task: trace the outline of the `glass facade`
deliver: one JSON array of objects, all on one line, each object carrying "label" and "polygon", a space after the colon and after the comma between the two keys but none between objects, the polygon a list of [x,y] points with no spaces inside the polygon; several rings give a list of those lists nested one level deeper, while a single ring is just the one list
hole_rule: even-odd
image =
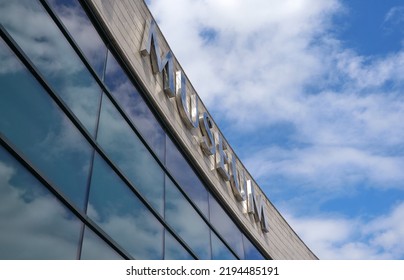
[{"label": "glass facade", "polygon": [[231,218],[212,194],[166,131],[145,99],[134,78],[121,66],[119,58],[106,39],[99,35],[78,0],[20,0],[12,1],[0,0],[1,39],[0,44],[0,231],[0,259],[245,259],[264,259],[262,255]]},{"label": "glass facade", "polygon": [[0,214],[0,259],[75,259],[77,256],[77,252],[79,244],[81,222],[40,183],[9,154],[1,146],[0,151],[0,195],[1,199]]}]

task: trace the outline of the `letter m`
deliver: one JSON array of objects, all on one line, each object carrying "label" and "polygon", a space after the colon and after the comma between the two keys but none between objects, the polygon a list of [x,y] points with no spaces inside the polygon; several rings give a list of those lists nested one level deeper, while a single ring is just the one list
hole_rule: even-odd
[{"label": "letter m", "polygon": [[265,202],[261,195],[260,194],[256,194],[251,180],[247,180],[247,209],[249,214],[253,214],[255,221],[260,223],[262,231],[268,233],[269,229],[266,217],[266,211]]},{"label": "letter m", "polygon": [[169,51],[164,55],[161,54],[161,52],[158,40],[157,28],[156,24],[154,20],[147,20],[145,24],[145,28],[143,36],[141,48],[140,53],[144,56],[150,55],[152,70],[154,74],[163,72],[163,82],[164,92],[170,97],[175,97],[174,71],[173,56],[171,51]]}]

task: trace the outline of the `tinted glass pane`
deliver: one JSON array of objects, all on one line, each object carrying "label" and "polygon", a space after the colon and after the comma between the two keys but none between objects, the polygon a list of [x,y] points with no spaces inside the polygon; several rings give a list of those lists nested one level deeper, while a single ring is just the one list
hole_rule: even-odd
[{"label": "tinted glass pane", "polygon": [[140,192],[149,202],[153,207],[163,215],[163,209],[164,173],[160,167],[128,124],[106,96],[103,97],[102,108],[100,119],[98,138],[97,140],[108,155]]},{"label": "tinted glass pane", "polygon": [[34,165],[70,199],[80,208],[84,207],[84,199],[88,176],[92,149],[89,144],[52,100],[39,84],[1,41],[0,46],[0,55],[2,63],[0,74],[0,132],[10,140]]},{"label": "tinted glass pane", "polygon": [[137,90],[124,72],[111,53],[109,53],[108,58],[105,77],[105,82],[112,94],[116,99],[129,117],[138,130],[143,136],[151,147],[162,161],[164,161],[164,149],[165,133]]},{"label": "tinted glass pane", "polygon": [[243,235],[243,240],[245,255],[245,259],[248,260],[263,260],[265,259],[262,255],[252,243]]},{"label": "tinted glass pane", "polygon": [[194,259],[182,246],[169,232],[165,231],[165,248],[164,259],[169,260],[192,260]]},{"label": "tinted glass pane", "polygon": [[188,245],[196,254],[201,259],[211,259],[210,240],[210,229],[200,216],[184,197],[173,183],[166,177],[166,185],[165,218],[168,223]]},{"label": "tinted glass pane", "polygon": [[215,228],[216,228],[218,232],[231,247],[234,251],[238,255],[240,259],[244,259],[244,252],[243,247],[242,236],[241,232],[238,228],[214,198],[210,194],[209,198],[210,212],[210,221]]},{"label": "tinted glass pane", "polygon": [[184,191],[190,198],[198,207],[202,211],[207,218],[208,216],[208,193],[206,189],[193,170],[189,165],[177,148],[169,138],[167,135],[166,140],[166,167],[174,177]]},{"label": "tinted glass pane", "polygon": [[49,84],[64,101],[78,118],[92,134],[95,132],[96,119],[98,110],[101,91],[92,77],[57,27],[43,8],[36,0],[24,0],[16,1],[0,0],[1,5],[0,14],[0,23],[4,25],[7,30],[22,49],[28,56],[39,70]]},{"label": "tinted glass pane", "polygon": [[86,260],[118,260],[123,259],[118,253],[109,246],[99,237],[92,231],[86,226],[84,234],[81,255],[81,259]]},{"label": "tinted glass pane", "polygon": [[163,259],[163,227],[140,201],[124,182],[116,175],[102,159],[97,155],[95,158],[89,200],[88,214],[99,226],[136,259]]},{"label": "tinted glass pane", "polygon": [[10,155],[0,145],[0,259],[76,259],[80,234],[81,222],[71,213],[43,186]]},{"label": "tinted glass pane", "polygon": [[212,231],[212,259],[219,260],[229,260],[236,259],[236,258],[231,252],[217,236]]},{"label": "tinted glass pane", "polygon": [[77,0],[48,0],[48,2],[56,14],[66,27],[96,72],[102,78],[103,71],[106,58],[107,49],[104,43],[99,36],[97,32],[80,5]]}]

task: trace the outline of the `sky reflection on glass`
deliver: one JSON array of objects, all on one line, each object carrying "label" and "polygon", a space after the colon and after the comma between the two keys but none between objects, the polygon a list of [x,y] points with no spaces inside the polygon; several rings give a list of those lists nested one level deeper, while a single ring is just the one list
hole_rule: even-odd
[{"label": "sky reflection on glass", "polygon": [[88,175],[92,148],[84,138],[51,99],[51,98],[4,44],[0,41],[0,56],[6,58],[8,68],[3,67],[0,73],[0,83],[2,87],[0,94],[0,130],[3,135],[16,146],[31,163],[37,168],[71,200],[80,208],[84,208],[84,198]]},{"label": "sky reflection on glass", "polygon": [[216,235],[212,231],[211,235],[212,243],[212,259],[217,260],[231,260],[236,259],[236,258],[233,254]]},{"label": "sky reflection on glass", "polygon": [[80,235],[81,222],[71,213],[43,186],[12,157],[4,148],[0,146],[0,255],[0,259],[76,259]]},{"label": "sky reflection on glass", "polygon": [[48,2],[53,10],[66,27],[93,68],[102,80],[107,48],[77,0],[52,0]]},{"label": "sky reflection on glass", "polygon": [[248,240],[244,234],[243,233],[242,239],[243,237],[243,242],[245,255],[245,259],[252,260],[263,260],[265,259],[262,255],[252,243]]},{"label": "sky reflection on glass", "polygon": [[141,193],[162,216],[163,214],[163,203],[164,175],[163,171],[132,129],[124,119],[108,98],[104,96],[102,104],[98,136],[97,140],[105,151],[106,153]]},{"label": "sky reflection on glass", "polygon": [[136,259],[163,259],[163,234],[164,228],[140,201],[124,182],[114,173],[98,154],[95,158],[89,199],[88,212],[88,216],[94,220],[97,224],[119,244],[129,252]]},{"label": "sky reflection on glass", "polygon": [[174,177],[186,194],[191,198],[206,217],[210,216],[209,215],[208,206],[208,193],[205,187],[192,169],[174,144],[168,136],[166,138],[166,167]]},{"label": "sky reflection on glass", "polygon": [[211,259],[210,240],[210,229],[200,216],[167,176],[166,179],[166,188],[165,195],[166,193],[165,208],[165,219],[185,242],[187,243],[200,259]]},{"label": "sky reflection on glass", "polygon": [[129,79],[111,53],[109,51],[105,77],[105,82],[112,94],[129,117],[138,130],[143,136],[151,147],[162,161],[164,161],[165,141],[165,133],[156,119],[154,115],[141,96],[136,88]]},{"label": "sky reflection on glass", "polygon": [[123,259],[118,253],[109,246],[99,237],[92,231],[87,227],[85,228],[82,247],[80,259],[85,260],[119,260]]},{"label": "sky reflection on glass", "polygon": [[1,0],[0,21],[11,35],[18,45],[27,55],[50,85],[69,107],[72,111],[85,126],[90,133],[94,134],[101,91],[94,79],[69,44],[63,35],[40,4],[36,1],[27,0],[15,1],[7,1]]},{"label": "sky reflection on glass", "polygon": [[165,232],[165,239],[164,246],[165,244],[164,255],[164,259],[167,260],[192,260],[194,259],[182,246],[166,229]]},{"label": "sky reflection on glass", "polygon": [[209,199],[210,211],[210,221],[215,228],[216,228],[218,232],[226,241],[238,255],[242,259],[244,259],[244,252],[243,248],[242,235],[239,229],[230,218],[214,198],[210,195]]}]

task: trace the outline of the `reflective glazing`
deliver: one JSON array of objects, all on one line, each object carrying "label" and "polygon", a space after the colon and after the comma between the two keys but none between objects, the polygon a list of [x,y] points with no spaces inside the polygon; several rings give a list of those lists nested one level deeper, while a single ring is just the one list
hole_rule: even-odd
[{"label": "reflective glazing", "polygon": [[0,74],[0,83],[1,87],[0,96],[0,132],[41,172],[74,203],[80,208],[84,207],[84,199],[89,171],[92,148],[84,138],[41,86],[8,48],[0,40],[0,55],[2,63]]},{"label": "reflective glazing", "polygon": [[165,206],[165,219],[185,242],[190,246],[193,251],[197,254],[200,259],[211,259],[210,240],[210,229],[209,227],[186,199],[168,177],[166,177]]},{"label": "reflective glazing", "polygon": [[40,183],[1,146],[0,148],[0,259],[76,259],[78,249],[80,234],[81,222],[65,207]]},{"label": "reflective glazing", "polygon": [[140,192],[159,213],[163,216],[164,172],[128,124],[106,96],[104,96],[102,104],[98,136],[97,140],[106,153]]},{"label": "reflective glazing", "polygon": [[92,231],[87,227],[85,227],[84,232],[83,241],[81,251],[80,259],[85,260],[119,260],[123,259],[119,254],[108,245],[99,237]]},{"label": "reflective glazing", "polygon": [[78,1],[79,0],[48,0],[49,5],[66,27],[68,31],[72,36],[99,77],[102,79],[104,70],[107,49],[103,41],[86,15]]},{"label": "reflective glazing", "polygon": [[169,260],[192,260],[194,259],[182,246],[166,229],[165,231],[164,252],[164,259]]},{"label": "reflective glazing", "polygon": [[105,83],[113,95],[140,133],[145,139],[160,159],[164,162],[165,140],[165,133],[148,106],[140,95],[137,89],[125,73],[116,60],[113,55],[109,52],[105,76]]},{"label": "reflective glazing", "polygon": [[210,194],[209,198],[210,212],[210,221],[215,228],[216,228],[218,232],[226,241],[238,255],[240,259],[244,259],[244,252],[242,239],[242,235],[240,230],[234,223],[214,198]]},{"label": "reflective glazing", "polygon": [[167,135],[166,140],[166,167],[174,177],[184,191],[198,207],[206,217],[209,217],[208,206],[208,193],[205,187],[200,180],[178,149]]},{"label": "reflective glazing", "polygon": [[163,236],[164,228],[160,223],[141,202],[129,187],[118,177],[101,157],[97,154],[94,161],[89,200],[88,207],[88,216],[93,220],[108,234],[119,244],[124,248],[136,259],[163,259]]},{"label": "reflective glazing", "polygon": [[39,70],[47,82],[63,100],[84,125],[90,133],[94,134],[101,91],[96,82],[55,24],[37,0],[26,0],[12,1],[0,0],[0,21],[20,47]]}]

